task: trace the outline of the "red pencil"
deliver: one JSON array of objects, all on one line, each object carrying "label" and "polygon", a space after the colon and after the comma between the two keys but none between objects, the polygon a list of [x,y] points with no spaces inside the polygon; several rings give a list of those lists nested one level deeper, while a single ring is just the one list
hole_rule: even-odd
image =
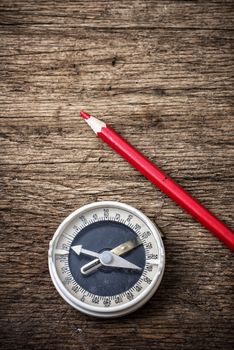
[{"label": "red pencil", "polygon": [[209,230],[228,246],[230,249],[234,250],[234,232],[213,214],[187,192],[184,189],[161,170],[151,161],[130,144],[110,127],[103,122],[81,110],[80,114],[97,135],[113,149],[130,163],[134,167],[138,170],[147,178],[161,190],[171,198],[179,205],[186,210],[205,227]]}]

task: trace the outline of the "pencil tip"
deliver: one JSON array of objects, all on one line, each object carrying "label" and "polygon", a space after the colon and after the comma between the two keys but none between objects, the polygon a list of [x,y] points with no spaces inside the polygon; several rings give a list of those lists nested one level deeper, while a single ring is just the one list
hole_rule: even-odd
[{"label": "pencil tip", "polygon": [[92,116],[90,115],[86,112],[84,111],[80,111],[80,116],[81,114],[82,118],[86,120],[90,118]]}]

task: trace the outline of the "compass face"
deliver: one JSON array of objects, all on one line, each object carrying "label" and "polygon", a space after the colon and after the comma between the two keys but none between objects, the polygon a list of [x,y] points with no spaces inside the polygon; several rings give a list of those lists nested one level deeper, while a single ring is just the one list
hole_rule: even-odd
[{"label": "compass face", "polygon": [[87,314],[102,317],[112,317],[124,315],[135,310],[145,303],[153,294],[159,285],[163,274],[165,263],[165,256],[163,244],[158,230],[152,222],[143,214],[134,208],[120,202],[97,202],[80,208],[64,220],[57,230],[50,244],[49,253],[49,267],[51,276],[55,286],[63,298],[74,307]]}]

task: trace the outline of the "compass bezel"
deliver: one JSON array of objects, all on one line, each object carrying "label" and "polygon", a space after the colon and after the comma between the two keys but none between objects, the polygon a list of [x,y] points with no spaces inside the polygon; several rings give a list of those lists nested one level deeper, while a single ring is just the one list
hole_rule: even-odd
[{"label": "compass bezel", "polygon": [[[106,318],[123,316],[134,311],[144,305],[149,300],[159,287],[165,268],[165,251],[160,231],[154,223],[144,214],[139,210],[127,204],[115,201],[99,201],[101,202],[96,202],[85,205],[71,213],[69,216],[64,219],[57,229],[51,241],[50,242],[48,256],[49,271],[54,285],[59,293],[65,301],[78,310],[86,314],[93,316]],[[111,306],[107,308],[94,306],[81,301],[71,294],[67,288],[65,287],[58,274],[55,264],[55,250],[57,242],[61,235],[69,224],[78,216],[85,213],[85,212],[99,208],[110,208],[110,207],[130,212],[144,222],[151,232],[157,242],[159,253],[159,259],[160,263],[157,271],[150,285],[149,285],[138,295],[132,300],[121,305]]]}]

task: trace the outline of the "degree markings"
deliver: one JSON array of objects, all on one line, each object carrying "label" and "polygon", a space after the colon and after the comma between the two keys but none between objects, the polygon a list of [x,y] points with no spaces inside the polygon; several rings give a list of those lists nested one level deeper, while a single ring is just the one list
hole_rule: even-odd
[{"label": "degree markings", "polygon": [[[149,248],[144,246],[151,240],[151,234],[145,237],[143,230],[137,217],[133,217],[133,223],[129,220],[123,218],[126,217],[120,214],[117,218],[115,212],[111,215],[99,216],[100,213],[91,212],[89,220],[85,215],[82,219],[79,218],[77,219],[82,221],[72,227],[72,233],[63,233],[63,236],[68,240],[67,245],[69,249],[72,241],[81,230],[86,227],[93,223],[101,221],[106,221],[108,220],[118,222],[124,224],[132,229],[140,239],[144,247],[146,255],[145,267],[151,265],[158,265],[160,260],[151,259],[147,259],[147,256],[150,250]],[[87,298],[85,299],[90,299],[83,302],[95,305],[96,303],[91,301],[95,298],[99,300],[99,303],[103,302],[106,308],[107,307],[115,305],[115,302],[118,298],[118,304],[123,304],[127,303],[141,293],[145,283],[144,278],[148,276],[148,272],[144,269],[142,274],[137,283],[128,290],[122,293],[112,296],[102,296],[96,295],[85,290],[76,282],[71,274],[70,270],[66,272],[66,276],[72,277],[72,287],[67,284],[67,288],[71,289],[76,294],[78,299]],[[68,266],[68,258],[69,250],[61,249],[55,249],[55,254],[63,256],[66,256],[66,260],[63,262],[63,266]],[[94,214],[98,215],[94,218],[93,216]]]},{"label": "degree markings", "polygon": [[156,260],[150,259],[145,261],[147,262],[145,263],[148,263],[150,265],[158,265],[159,263],[159,259],[154,259]]},{"label": "degree markings", "polygon": [[55,254],[61,255],[65,255],[69,254],[69,251],[62,249],[55,249],[55,252],[54,250]]}]

